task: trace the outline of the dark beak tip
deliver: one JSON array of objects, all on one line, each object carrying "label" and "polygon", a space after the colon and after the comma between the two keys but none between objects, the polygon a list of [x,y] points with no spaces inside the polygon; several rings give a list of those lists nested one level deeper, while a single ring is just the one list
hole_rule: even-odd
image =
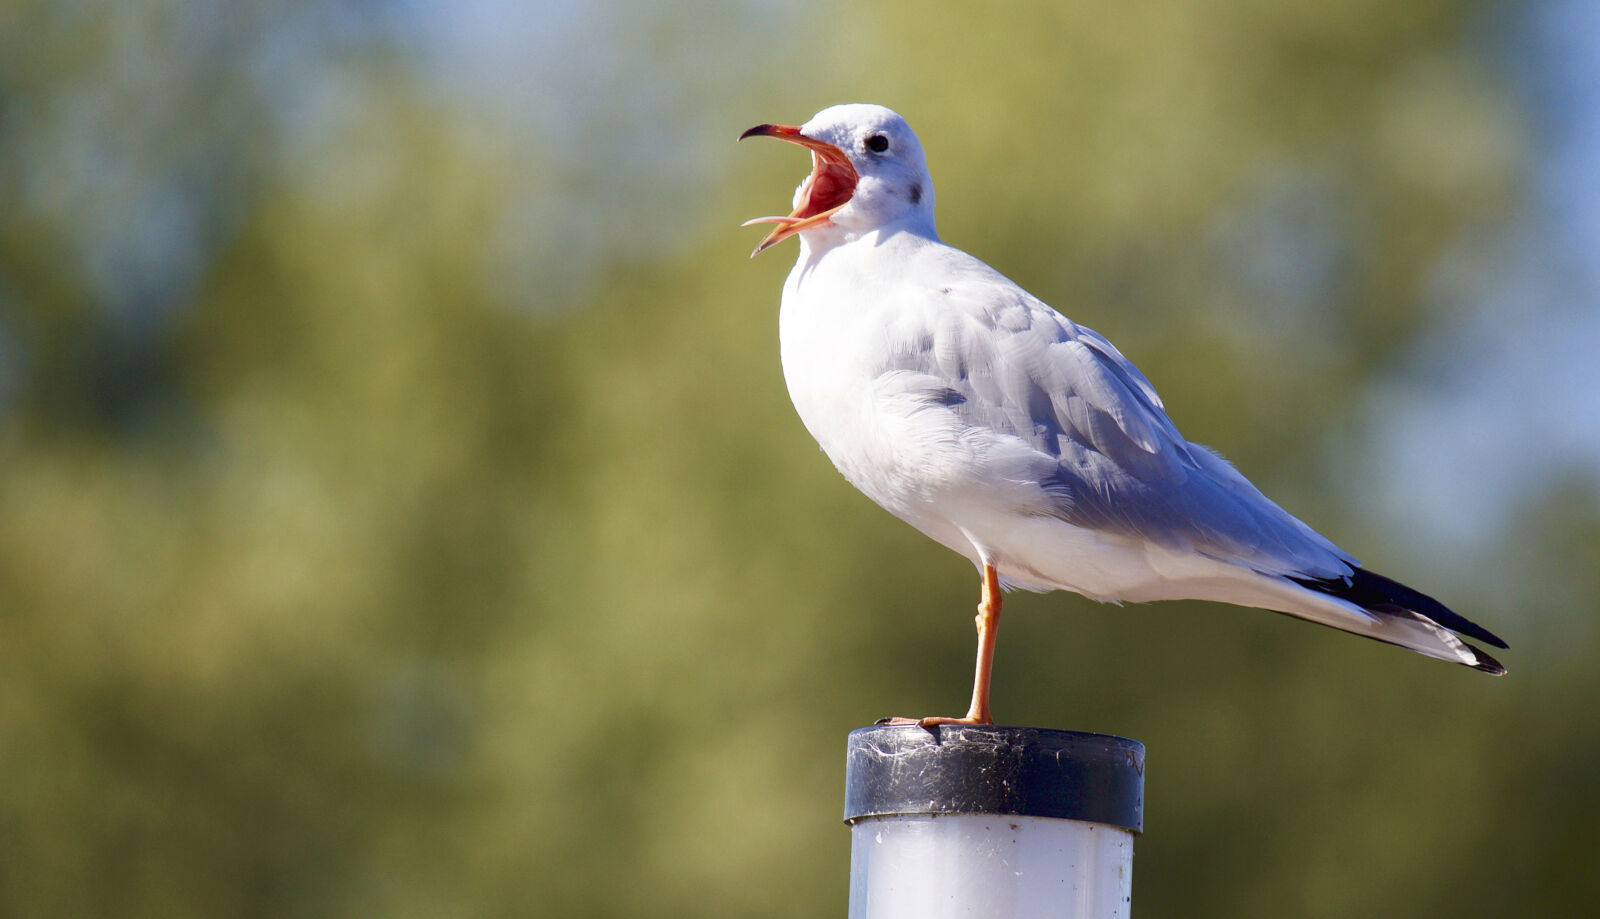
[{"label": "dark beak tip", "polygon": [[741,141],[753,136],[765,135],[769,132],[772,126],[768,124],[763,124],[749,128],[739,135],[736,141]]}]

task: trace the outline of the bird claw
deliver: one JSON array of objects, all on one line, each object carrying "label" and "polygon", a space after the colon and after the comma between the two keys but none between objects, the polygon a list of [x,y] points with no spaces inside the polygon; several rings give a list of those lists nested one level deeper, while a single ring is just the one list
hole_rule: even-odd
[{"label": "bird claw", "polygon": [[933,733],[933,728],[942,725],[985,725],[994,724],[991,718],[980,718],[971,716],[958,718],[953,717],[929,716],[921,718],[909,718],[896,716],[883,718],[876,721],[875,725],[894,726],[907,726],[912,725],[920,727]]}]

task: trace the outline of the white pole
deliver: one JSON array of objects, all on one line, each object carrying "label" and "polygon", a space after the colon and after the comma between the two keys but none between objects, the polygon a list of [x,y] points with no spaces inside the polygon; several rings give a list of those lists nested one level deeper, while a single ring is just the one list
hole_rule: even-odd
[{"label": "white pole", "polygon": [[849,919],[945,919],[949,917],[1097,919],[1130,915],[1133,839],[1142,829],[1144,748],[1138,742],[1114,736],[1021,727],[946,725],[927,730],[914,726],[878,726],[856,730],[849,735],[845,819],[853,830]]}]

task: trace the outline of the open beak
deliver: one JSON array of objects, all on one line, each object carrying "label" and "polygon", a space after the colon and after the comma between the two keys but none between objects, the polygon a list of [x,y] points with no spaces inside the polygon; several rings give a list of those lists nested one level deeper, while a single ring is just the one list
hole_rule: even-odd
[{"label": "open beak", "polygon": [[740,135],[739,140],[754,136],[769,136],[805,147],[812,152],[812,170],[802,186],[797,207],[790,215],[762,217],[746,221],[743,226],[770,223],[778,225],[752,252],[752,257],[773,245],[801,231],[827,223],[831,216],[850,201],[858,181],[858,174],[843,150],[832,144],[804,136],[798,126],[764,124],[751,128]]}]

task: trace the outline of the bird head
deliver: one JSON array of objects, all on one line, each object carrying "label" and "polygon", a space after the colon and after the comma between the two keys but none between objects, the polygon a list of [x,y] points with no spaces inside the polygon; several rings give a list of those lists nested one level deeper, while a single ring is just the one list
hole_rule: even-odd
[{"label": "bird head", "polygon": [[812,153],[812,170],[796,190],[791,215],[755,218],[743,225],[770,223],[777,227],[757,247],[752,256],[795,234],[836,228],[862,234],[909,218],[932,235],[934,194],[920,142],[902,117],[886,107],[867,104],[846,104],[824,109],[803,125],[761,124],[746,131],[739,137],[769,136],[807,148]]}]

